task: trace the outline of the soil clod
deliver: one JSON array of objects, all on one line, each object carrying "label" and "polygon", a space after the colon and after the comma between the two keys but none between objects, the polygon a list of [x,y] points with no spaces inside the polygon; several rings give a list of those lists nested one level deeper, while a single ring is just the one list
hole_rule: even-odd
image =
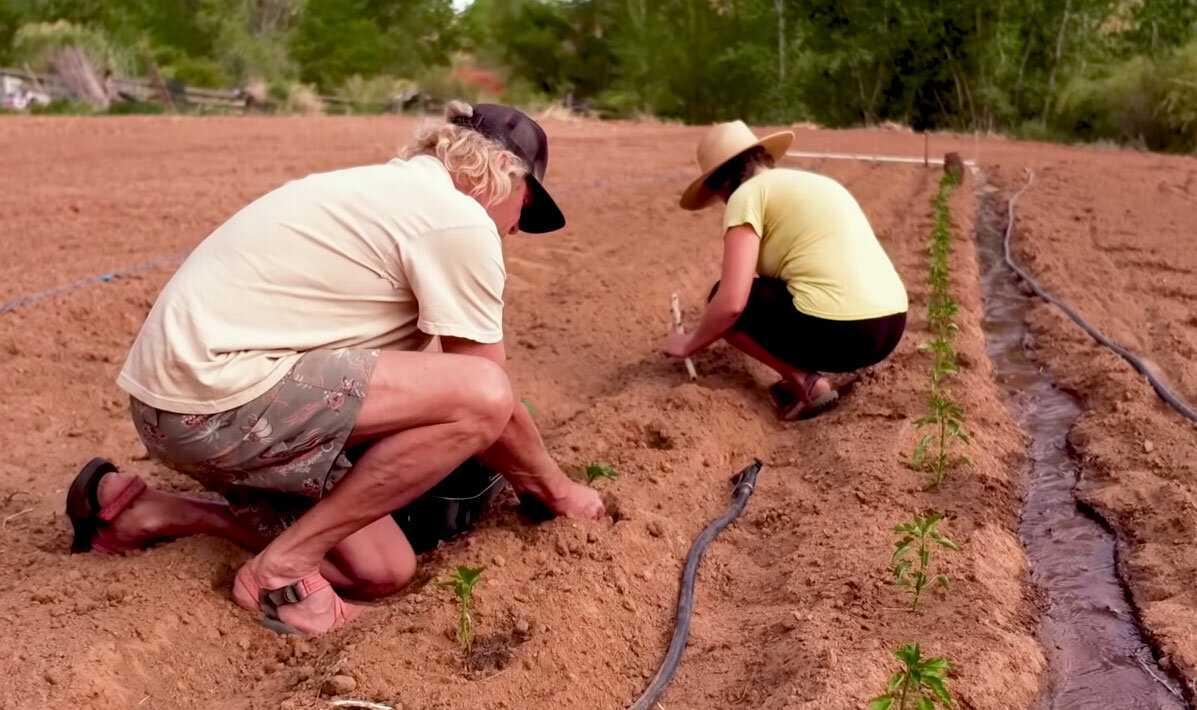
[{"label": "soil clod", "polygon": [[355,690],[357,686],[357,682],[352,676],[341,674],[337,674],[328,679],[323,685],[321,689],[323,694],[330,696],[343,695],[351,692]]}]

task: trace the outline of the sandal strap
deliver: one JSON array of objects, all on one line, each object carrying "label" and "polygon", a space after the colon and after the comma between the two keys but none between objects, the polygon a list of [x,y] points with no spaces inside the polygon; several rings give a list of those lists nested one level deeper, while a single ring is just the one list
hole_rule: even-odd
[{"label": "sandal strap", "polygon": [[264,612],[268,617],[278,619],[277,612],[279,607],[289,604],[297,604],[316,592],[332,585],[318,572],[313,572],[294,582],[282,587],[268,590],[263,588],[260,593],[259,601]]},{"label": "sandal strap", "polygon": [[117,496],[106,505],[100,509],[96,517],[103,522],[109,523],[113,521],[139,497],[149,488],[141,478],[133,478],[120,492]]}]

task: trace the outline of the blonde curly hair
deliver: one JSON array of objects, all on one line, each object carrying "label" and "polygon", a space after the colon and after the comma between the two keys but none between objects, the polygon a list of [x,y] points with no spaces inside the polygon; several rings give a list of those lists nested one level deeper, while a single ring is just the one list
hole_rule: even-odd
[{"label": "blonde curly hair", "polygon": [[453,119],[473,116],[473,107],[465,102],[453,101],[448,104],[444,123],[427,125],[418,130],[412,142],[399,155],[406,160],[419,155],[429,155],[438,159],[457,182],[468,187],[470,194],[475,197],[485,206],[489,207],[508,198],[512,191],[514,182],[528,174],[527,166],[520,158],[497,142],[471,129],[453,123]]}]

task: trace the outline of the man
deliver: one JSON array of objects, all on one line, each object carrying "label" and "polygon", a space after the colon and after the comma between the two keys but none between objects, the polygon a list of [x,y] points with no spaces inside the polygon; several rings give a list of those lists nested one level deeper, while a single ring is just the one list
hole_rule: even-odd
[{"label": "man", "polygon": [[[420,496],[467,459],[475,456],[504,475],[518,492],[533,495],[557,514],[592,520],[605,514],[596,492],[567,478],[548,454],[528,413],[516,402],[506,373],[502,323],[504,268],[500,239],[519,230],[540,234],[564,227],[564,218],[541,183],[547,163],[547,137],[534,120],[509,107],[453,103],[445,123],[423,130],[401,157],[387,163],[313,175],[286,184],[244,208],[199,244],[162,291],[128,356],[117,382],[130,396],[134,424],[152,456],[226,497],[219,503],[154,490],[99,458],[81,470],[68,492],[67,509],[75,528],[74,549],[117,553],[166,538],[203,533],[222,536],[258,552],[236,575],[232,597],[242,607],[261,612],[272,629],[311,634],[337,628],[359,613],[339,595],[373,598],[402,588],[415,572],[415,553],[390,514]],[[351,464],[342,452],[348,447],[364,452]],[[425,351],[434,335],[444,352]]]}]

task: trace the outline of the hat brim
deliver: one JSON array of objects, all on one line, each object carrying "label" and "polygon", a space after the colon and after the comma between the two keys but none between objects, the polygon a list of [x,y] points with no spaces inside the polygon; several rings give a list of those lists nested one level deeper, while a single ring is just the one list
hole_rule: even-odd
[{"label": "hat brim", "polygon": [[795,135],[792,131],[782,131],[761,138],[741,151],[709,169],[691,182],[682,195],[679,204],[685,210],[698,210],[708,205],[717,196],[712,191],[705,187],[705,181],[722,166],[739,155],[746,151],[759,146],[764,147],[771,157],[776,161],[782,158],[793,142]]},{"label": "hat brim", "polygon": [[533,174],[527,173],[526,178],[528,189],[531,193],[531,199],[529,203],[521,212],[519,226],[521,231],[531,234],[541,234],[559,230],[565,226],[565,218],[558,206],[538,179]]}]

